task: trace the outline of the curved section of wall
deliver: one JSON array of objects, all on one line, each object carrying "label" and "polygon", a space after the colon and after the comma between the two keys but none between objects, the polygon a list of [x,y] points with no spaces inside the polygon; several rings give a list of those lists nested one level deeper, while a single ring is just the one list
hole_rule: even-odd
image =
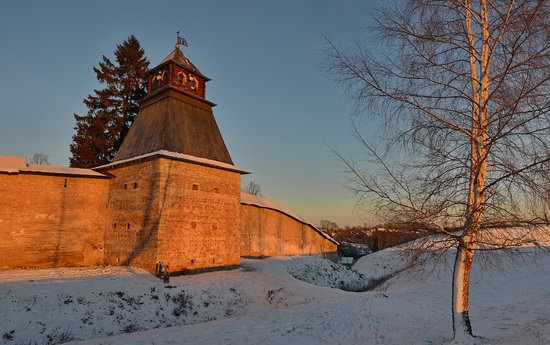
[{"label": "curved section of wall", "polygon": [[293,212],[285,209],[270,200],[242,192],[241,197],[240,224],[241,232],[241,256],[257,257],[266,256],[305,255],[327,253],[334,253],[337,249],[338,242],[308,222],[304,218]]}]

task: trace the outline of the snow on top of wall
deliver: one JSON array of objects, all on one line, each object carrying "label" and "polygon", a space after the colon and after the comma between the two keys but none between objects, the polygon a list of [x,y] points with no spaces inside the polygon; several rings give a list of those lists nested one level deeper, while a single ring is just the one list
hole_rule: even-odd
[{"label": "snow on top of wall", "polygon": [[75,168],[66,167],[50,165],[31,164],[27,163],[25,157],[17,156],[0,156],[0,172],[11,174],[28,173],[71,176],[107,177],[107,176],[91,169]]},{"label": "snow on top of wall", "polygon": [[12,170],[17,170],[18,168],[26,166],[26,158],[21,156],[11,156],[4,155],[0,156],[0,169],[3,171],[11,169]]},{"label": "snow on top of wall", "polygon": [[294,212],[284,208],[278,204],[268,199],[258,196],[247,193],[241,192],[241,204],[256,206],[262,208],[272,209],[273,210],[278,211],[300,222],[310,226],[325,238],[334,243],[338,245],[340,243],[308,221],[300,215]]},{"label": "snow on top of wall", "polygon": [[134,157],[118,161],[112,162],[111,163],[93,168],[93,169],[98,170],[102,170],[110,168],[114,168],[118,166],[130,163],[136,161],[151,158],[155,156],[160,156],[174,159],[186,162],[196,163],[198,164],[222,169],[240,173],[241,174],[248,174],[251,173],[231,164],[226,163],[204,158],[198,157],[192,155],[173,152],[165,150],[156,151]]}]

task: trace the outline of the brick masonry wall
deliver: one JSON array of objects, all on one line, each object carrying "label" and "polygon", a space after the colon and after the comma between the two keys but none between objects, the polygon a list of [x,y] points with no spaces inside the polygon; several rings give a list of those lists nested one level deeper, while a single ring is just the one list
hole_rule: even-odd
[{"label": "brick masonry wall", "polygon": [[159,227],[161,220],[161,211],[159,203],[165,193],[161,185],[163,178],[159,160],[151,160],[109,170],[107,172],[115,176],[109,182],[108,207],[108,222],[105,228],[105,263],[109,265],[128,265],[143,268],[153,272],[157,261],[157,242]]},{"label": "brick masonry wall", "polygon": [[103,263],[104,248],[103,235],[106,207],[108,180],[93,178],[56,176],[33,174],[0,174],[0,269],[23,268],[38,268],[68,266],[82,266],[99,265]]},{"label": "brick masonry wall", "polygon": [[169,264],[171,273],[240,265],[240,256],[262,256],[328,253],[336,251],[336,245],[324,238],[311,227],[279,212],[254,206],[240,204],[240,174],[185,162],[159,158],[109,170],[115,177],[110,179],[52,176],[34,174],[0,175],[0,269],[36,267],[85,266],[105,264],[135,266],[154,272],[157,261]]},{"label": "brick masonry wall", "polygon": [[336,244],[328,240],[318,233],[314,228],[307,224],[302,223],[280,212],[271,209],[258,207],[251,205],[242,204],[240,215],[241,243],[240,248],[241,256],[249,256],[253,257],[266,256],[304,255],[336,252],[337,248]]},{"label": "brick masonry wall", "polygon": [[239,225],[240,195],[240,174],[219,169],[189,163],[166,159],[161,159],[160,163],[164,178],[162,185],[166,192],[161,202],[162,213],[161,224],[159,228],[159,245],[158,260],[169,265],[170,272],[181,272],[239,265],[240,261],[239,243],[240,239]]},{"label": "brick masonry wall", "polygon": [[157,262],[168,263],[170,272],[180,272],[239,265],[240,261],[239,248],[240,235],[239,230],[240,174],[185,162],[162,158],[159,158],[110,170],[109,173],[116,176],[111,181],[109,192],[109,203],[110,225],[105,232],[106,263],[113,265],[129,265],[139,267],[154,272]]}]

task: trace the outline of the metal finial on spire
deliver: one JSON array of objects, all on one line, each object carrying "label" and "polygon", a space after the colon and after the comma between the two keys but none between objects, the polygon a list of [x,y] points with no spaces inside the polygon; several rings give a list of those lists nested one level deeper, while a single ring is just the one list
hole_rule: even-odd
[{"label": "metal finial on spire", "polygon": [[180,37],[179,32],[178,30],[177,32],[177,41],[175,47],[176,49],[180,49],[181,46],[188,46],[186,39],[184,37]]}]

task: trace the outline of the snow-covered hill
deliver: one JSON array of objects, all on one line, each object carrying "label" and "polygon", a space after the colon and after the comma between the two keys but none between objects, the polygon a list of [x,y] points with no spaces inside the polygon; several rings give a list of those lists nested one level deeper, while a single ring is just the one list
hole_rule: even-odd
[{"label": "snow-covered hill", "polygon": [[[398,247],[372,254],[360,260],[352,270],[315,257],[272,258],[261,260],[243,260],[242,269],[171,278],[169,286],[144,271],[125,267],[39,270],[17,270],[0,272],[0,334],[5,345],[52,344],[61,342],[83,340],[82,344],[346,344],[441,344],[451,339],[450,300],[450,272],[442,269],[429,276],[421,270],[407,267],[407,255]],[[482,270],[476,267],[472,284],[471,316],[475,333],[487,344],[550,344],[550,255],[546,254],[535,260],[529,257],[513,262],[503,256],[501,265],[508,268],[505,272],[489,267]],[[375,279],[386,277],[393,272],[400,272],[371,291],[359,292],[344,291],[338,288],[361,290]],[[534,249],[522,249],[526,254]]]}]

